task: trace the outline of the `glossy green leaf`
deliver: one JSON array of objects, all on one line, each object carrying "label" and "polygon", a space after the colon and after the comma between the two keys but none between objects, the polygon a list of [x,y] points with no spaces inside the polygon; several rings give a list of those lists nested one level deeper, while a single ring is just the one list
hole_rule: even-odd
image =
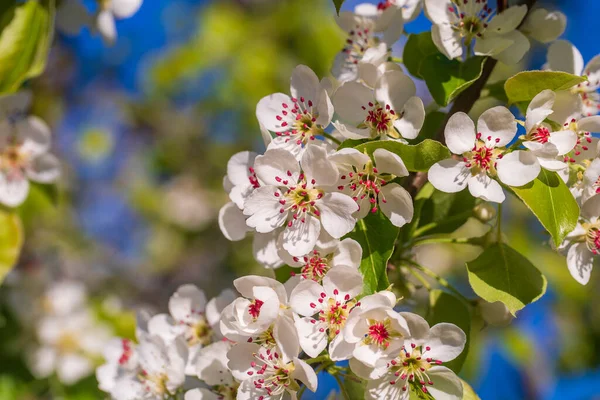
[{"label": "glossy green leaf", "polygon": [[334,5],[336,9],[336,13],[339,15],[341,7],[345,0],[333,0]]},{"label": "glossy green leaf", "polygon": [[338,377],[338,383],[340,388],[340,392],[344,400],[362,400],[365,398],[366,382],[353,374],[349,374],[343,380]]},{"label": "glossy green leaf", "polygon": [[416,140],[418,142],[427,139],[435,139],[437,134],[446,118],[446,113],[438,111],[434,111],[427,114],[422,128]]},{"label": "glossy green leaf", "polygon": [[461,379],[461,381],[463,388],[463,400],[481,400],[479,396],[478,396],[470,385],[465,381]]},{"label": "glossy green leaf", "polygon": [[399,233],[399,229],[393,225],[381,211],[375,213],[371,213],[363,219],[358,221],[354,230],[347,236],[357,241],[361,246],[363,250],[363,256],[360,266],[360,270],[364,277],[364,284],[363,295],[371,294],[377,291],[384,290],[390,286],[387,274],[387,264],[393,252],[396,239]]},{"label": "glossy green leaf", "polygon": [[0,93],[17,91],[25,80],[37,76],[43,72],[54,31],[54,0],[30,0],[25,3],[13,1],[3,14],[3,19],[0,25]]},{"label": "glossy green leaf", "polygon": [[507,80],[504,87],[507,96],[510,103],[528,102],[543,90],[549,89],[555,91],[568,89],[577,84],[586,81],[586,78],[570,74],[565,72],[553,71],[525,71],[517,74]]},{"label": "glossy green leaf", "polygon": [[488,302],[500,301],[505,304],[511,313],[515,316],[517,311],[540,298],[545,293],[547,284],[546,278],[541,273],[529,260],[506,244],[495,244],[488,248],[476,259],[467,263],[469,281],[476,294]]},{"label": "glossy green leaf", "polygon": [[400,156],[408,170],[412,172],[428,171],[431,166],[436,163],[451,156],[450,152],[442,143],[428,139],[415,145],[410,145],[401,143],[394,141],[376,141],[363,144],[354,147],[361,151],[365,150],[371,155],[376,149],[381,148],[386,149]]},{"label": "glossy green leaf", "polygon": [[0,284],[4,279],[5,277],[15,265],[18,260],[22,247],[24,236],[22,224],[19,216],[15,213],[4,210],[0,210]]},{"label": "glossy green leaf", "polygon": [[535,180],[528,184],[521,187],[513,187],[512,190],[526,205],[533,213],[551,235],[556,246],[560,245],[567,234],[571,232],[576,226],[579,215],[579,206],[566,185],[556,173],[548,171],[542,169],[541,173]]},{"label": "glossy green leaf", "polygon": [[467,305],[462,300],[455,296],[438,289],[430,291],[430,310],[427,320],[431,326],[442,322],[451,323],[459,327],[465,332],[467,339],[464,351],[455,359],[444,364],[448,368],[452,369],[455,373],[459,373],[467,357],[470,343],[471,317],[470,311]]},{"label": "glossy green leaf", "polygon": [[437,104],[445,106],[480,77],[482,73],[486,57],[472,57],[463,62],[456,60],[450,60],[438,50],[431,38],[431,32],[422,32],[424,33],[410,35],[404,50],[403,61],[408,70],[413,76],[425,80],[429,90]]}]

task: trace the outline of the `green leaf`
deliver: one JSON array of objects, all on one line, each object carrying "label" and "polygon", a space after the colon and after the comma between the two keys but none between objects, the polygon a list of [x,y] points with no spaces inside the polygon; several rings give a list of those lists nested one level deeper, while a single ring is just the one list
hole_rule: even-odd
[{"label": "green leaf", "polygon": [[341,393],[344,400],[363,400],[365,397],[366,381],[362,380],[353,374],[351,374],[343,379],[337,378]]},{"label": "green leaf", "polygon": [[0,210],[0,283],[2,282],[7,274],[15,265],[19,257],[23,242],[24,236],[22,224],[19,216],[15,213],[4,210]]},{"label": "green leaf", "polygon": [[357,241],[361,246],[363,250],[363,256],[360,266],[360,270],[364,277],[364,284],[363,295],[368,295],[378,291],[387,289],[390,284],[387,275],[387,264],[393,252],[396,239],[399,233],[399,229],[393,225],[381,211],[375,213],[371,213],[363,219],[358,221],[354,230],[347,236]]},{"label": "green leaf", "polygon": [[450,60],[438,50],[432,40],[430,31],[410,35],[403,54],[403,61],[410,74],[425,81],[436,103],[445,106],[480,77],[486,57],[473,57],[463,62],[456,60]]},{"label": "green leaf", "polygon": [[543,90],[549,89],[554,91],[565,90],[587,80],[587,78],[570,74],[565,72],[551,71],[525,71],[517,74],[507,80],[504,87],[507,96],[510,103],[528,102]]},{"label": "green leaf", "polygon": [[506,81],[500,81],[492,83],[486,85],[485,89],[489,92],[488,93],[487,95],[503,102],[506,103],[508,102],[508,98],[505,91],[504,87]]},{"label": "green leaf", "polygon": [[54,0],[30,0],[24,3],[13,1],[3,14],[0,24],[0,93],[17,91],[25,80],[37,76],[43,72],[54,31],[54,15],[55,9]]},{"label": "green leaf", "polygon": [[345,0],[333,0],[334,5],[336,9],[336,13],[339,15],[341,7]]},{"label": "green leaf", "polygon": [[557,173],[542,169],[541,173],[535,180],[524,186],[511,188],[514,193],[524,202],[551,235],[556,246],[560,245],[567,234],[571,232],[576,226],[579,215],[579,206],[566,185],[558,175]]},{"label": "green leaf", "polygon": [[502,301],[512,314],[538,299],[545,293],[547,284],[546,278],[540,272],[529,260],[506,244],[499,243],[487,248],[476,260],[466,263],[469,281],[476,294],[488,302]]},{"label": "green leaf", "polygon": [[413,172],[426,171],[434,164],[444,159],[450,158],[451,154],[449,150],[441,143],[430,139],[427,139],[422,142],[415,145],[410,145],[392,141],[378,141],[370,142],[356,146],[355,148],[361,151],[365,150],[371,155],[376,149],[381,148],[386,149],[400,156],[408,170]]},{"label": "green leaf", "polygon": [[461,381],[463,388],[463,400],[481,400],[479,396],[478,396],[470,385],[465,381],[461,379]]},{"label": "green leaf", "polygon": [[434,228],[427,230],[428,234],[437,233],[435,234],[449,233],[453,232],[466,222],[468,218],[472,216],[472,211],[476,203],[476,199],[467,191],[463,191],[455,193],[447,193],[434,189],[434,191],[422,209],[421,226],[428,224],[435,224]]},{"label": "green leaf", "polygon": [[424,124],[416,140],[417,142],[421,140],[428,139],[435,139],[438,132],[442,124],[446,118],[446,113],[438,111],[433,111],[426,115],[425,119]]},{"label": "green leaf", "polygon": [[371,141],[375,139],[346,139],[339,145],[337,150],[340,150],[344,148],[353,148],[365,143],[366,143]]},{"label": "green leaf", "polygon": [[459,327],[465,332],[467,339],[464,351],[455,359],[444,364],[448,368],[452,369],[455,373],[459,373],[467,357],[470,343],[471,317],[470,311],[467,305],[461,300],[455,296],[441,290],[436,289],[430,292],[430,310],[427,320],[431,326],[442,322],[451,323]]}]

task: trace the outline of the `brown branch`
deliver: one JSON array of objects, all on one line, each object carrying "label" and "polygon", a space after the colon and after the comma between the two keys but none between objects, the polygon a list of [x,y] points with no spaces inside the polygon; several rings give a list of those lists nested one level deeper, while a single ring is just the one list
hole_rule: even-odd
[{"label": "brown branch", "polygon": [[[470,86],[467,89],[457,96],[449,112],[448,112],[437,133],[435,139],[445,144],[444,132],[446,124],[451,116],[458,112],[468,113],[472,108],[474,104],[480,97],[481,93],[490,77],[497,63],[495,59],[489,57],[485,60],[481,76]],[[426,184],[428,180],[426,171],[425,172],[412,173],[407,179],[405,183],[405,187],[413,197],[417,194],[420,189]],[[501,12],[508,8],[508,0],[498,0],[497,3],[498,12]],[[525,0],[528,7],[528,13],[537,0]],[[527,14],[523,20],[527,19]]]}]

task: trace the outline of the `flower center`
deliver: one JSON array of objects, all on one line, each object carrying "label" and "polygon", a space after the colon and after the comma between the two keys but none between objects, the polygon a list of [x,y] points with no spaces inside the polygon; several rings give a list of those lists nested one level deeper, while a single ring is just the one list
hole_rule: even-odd
[{"label": "flower center", "polygon": [[251,303],[248,308],[248,312],[252,317],[255,320],[259,317],[261,308],[264,303],[264,302],[258,299],[255,299],[251,301]]},{"label": "flower center", "polygon": [[550,135],[550,131],[545,127],[538,127],[537,129],[531,132],[528,139],[543,144],[548,142]]},{"label": "flower center", "polygon": [[78,351],[80,347],[79,342],[76,335],[70,332],[64,332],[58,339],[56,346],[60,353],[70,353]]},{"label": "flower center", "polygon": [[494,144],[500,141],[499,139],[492,140],[491,136],[488,137],[486,142],[481,140],[481,133],[477,133],[477,141],[471,151],[463,154],[463,160],[467,168],[470,168],[473,175],[477,175],[481,172],[485,172],[494,175],[496,171],[496,164],[497,160],[502,158],[502,150],[494,147]]},{"label": "flower center", "polygon": [[[346,295],[343,302],[330,297],[327,301],[327,306],[325,309],[321,310],[318,317],[321,322],[328,324],[328,333],[331,341],[334,337],[338,335],[345,324],[349,314],[350,310],[354,307],[355,303],[350,301],[350,296]],[[321,293],[321,297],[323,298],[326,293]]]},{"label": "flower center", "polygon": [[409,385],[421,390],[424,393],[428,393],[426,385],[432,386],[433,383],[426,372],[434,365],[442,365],[442,362],[426,356],[428,352],[432,349],[428,346],[417,346],[412,343],[410,351],[404,347],[400,352],[399,357],[388,363],[389,372],[393,374],[394,378],[388,384],[395,385],[401,382],[403,391],[407,391]]},{"label": "flower center", "polygon": [[371,136],[375,137],[383,135],[388,135],[395,138],[399,138],[400,136],[393,126],[394,122],[401,117],[395,110],[391,109],[390,105],[386,105],[384,106],[378,103],[369,102],[368,107],[362,106],[362,110],[368,110],[364,123],[365,126],[371,128]]},{"label": "flower center", "polygon": [[[205,346],[211,343],[212,334],[212,330],[206,319],[203,314],[195,322],[191,323],[179,322],[188,326],[186,334],[186,339],[189,346],[192,346],[198,344]],[[260,305],[256,311],[259,315],[260,309]],[[253,311],[249,310],[250,315],[253,315]],[[254,303],[251,307],[256,305]]]},{"label": "flower center", "polygon": [[286,142],[292,141],[301,146],[306,145],[310,140],[314,140],[316,136],[323,134],[323,129],[316,121],[319,115],[315,108],[312,100],[301,97],[299,99],[293,98],[291,107],[286,103],[282,103],[281,115],[277,115],[276,118],[280,123],[281,127],[287,129],[282,132],[277,132],[276,135],[287,137]]},{"label": "flower center", "polygon": [[[589,150],[588,145],[592,143],[592,137],[590,132],[583,131],[579,129],[577,122],[574,118],[571,121],[564,124],[564,127],[576,133],[577,137],[577,141],[572,153],[577,156],[581,155],[581,151],[585,151]],[[568,162],[574,163],[577,161],[568,155],[565,155],[563,161]]]},{"label": "flower center", "polygon": [[[587,112],[586,115],[591,116],[597,113],[600,108],[600,94],[596,92],[600,87],[600,80],[592,81],[588,80],[577,85],[572,88],[570,92],[580,95],[585,107]],[[584,75],[589,75],[589,71],[584,71]]]},{"label": "flower center", "polygon": [[[313,250],[313,257],[304,256],[303,258],[304,264],[301,269],[301,274],[304,279],[310,279],[317,282],[321,282],[326,273],[330,270],[331,266],[329,265],[330,261],[330,257],[322,257],[318,250]],[[299,258],[294,256],[294,260],[297,262]]]},{"label": "flower center", "polygon": [[372,162],[367,163],[362,171],[358,171],[354,167],[354,172],[350,172],[340,177],[343,182],[347,181],[347,184],[338,186],[338,190],[343,190],[346,186],[350,192],[350,196],[359,204],[359,209],[361,206],[361,202],[367,198],[371,208],[371,212],[374,213],[378,211],[377,204],[379,199],[383,204],[387,202],[385,198],[381,192],[381,188],[394,177],[388,174],[379,174],[377,168],[373,166]]},{"label": "flower center", "polygon": [[170,393],[167,387],[168,377],[165,373],[157,374],[149,374],[144,370],[142,370],[140,378],[145,383],[145,387],[146,391],[156,394],[161,395],[171,394]]},{"label": "flower center", "polygon": [[[279,354],[275,350],[267,349],[265,353],[254,353],[253,355],[256,360],[251,362],[250,365],[255,371],[248,371],[249,376],[255,375],[256,379],[252,381],[256,389],[266,391],[269,396],[276,396],[281,394],[287,389],[294,391],[300,388],[296,381],[290,376],[296,367],[292,362],[285,364]],[[257,399],[264,400],[265,396],[260,395]]]},{"label": "flower center", "polygon": [[587,231],[585,236],[585,240],[587,248],[595,255],[599,254],[600,250],[600,226],[599,222],[594,224],[590,224],[587,228]]},{"label": "flower center", "polygon": [[133,354],[133,350],[131,346],[131,341],[127,339],[122,339],[122,353],[118,361],[118,363],[122,366],[126,364],[130,359]]},{"label": "flower center", "polygon": [[14,179],[20,179],[24,173],[23,171],[29,162],[29,154],[23,152],[20,144],[11,144],[6,147],[0,155],[0,168],[9,180]]},{"label": "flower center", "polygon": [[453,0],[454,5],[449,7],[448,11],[454,14],[456,20],[451,27],[459,33],[461,37],[465,39],[468,45],[473,38],[478,37],[482,37],[488,26],[488,22],[493,18],[492,14],[493,10],[488,6],[486,0]]},{"label": "flower center", "polygon": [[391,326],[391,320],[388,318],[384,319],[386,320],[380,321],[369,319],[368,321],[369,327],[364,339],[363,338],[363,343],[368,345],[375,344],[379,347],[385,349],[389,347],[391,339],[402,336],[399,332],[395,331]]},{"label": "flower center", "polygon": [[279,201],[282,207],[279,210],[281,214],[291,210],[291,217],[288,222],[288,227],[291,227],[297,221],[305,223],[307,214],[319,217],[320,213],[316,206],[316,201],[322,198],[324,194],[323,191],[315,188],[316,181],[312,179],[309,184],[306,180],[304,174],[300,174],[297,185],[292,186],[289,180],[292,175],[291,171],[287,171],[286,177],[275,177],[276,181],[288,186],[288,190],[282,196],[276,191],[274,195],[277,197],[282,197]]},{"label": "flower center", "polygon": [[352,68],[361,61],[367,49],[375,46],[377,41],[371,32],[371,25],[369,21],[365,19],[362,24],[357,24],[354,30],[349,31],[345,46],[342,51],[346,56],[344,63],[347,67]]},{"label": "flower center", "polygon": [[250,174],[248,177],[248,179],[253,188],[259,188],[260,186],[260,184],[256,176],[255,171],[253,167],[249,167],[248,169]]},{"label": "flower center", "polygon": [[255,343],[260,345],[266,348],[274,348],[277,344],[273,335],[273,324],[268,329],[263,332],[258,336],[249,338],[247,341],[249,343]]}]

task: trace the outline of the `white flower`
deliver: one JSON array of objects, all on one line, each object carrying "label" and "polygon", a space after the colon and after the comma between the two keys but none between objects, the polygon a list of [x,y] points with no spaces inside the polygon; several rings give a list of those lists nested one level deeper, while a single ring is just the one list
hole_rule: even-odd
[{"label": "white flower", "polygon": [[352,215],[358,208],[355,202],[348,196],[335,192],[329,192],[338,180],[338,171],[334,164],[327,159],[326,150],[317,146],[309,146],[302,158],[300,166],[292,154],[282,149],[270,149],[262,156],[256,158],[255,167],[256,175],[266,184],[254,191],[245,203],[243,213],[249,217],[245,223],[260,233],[268,233],[282,226],[285,228],[281,234],[283,248],[292,256],[302,256],[313,250],[322,228],[334,238],[339,238],[352,230],[356,222]]},{"label": "white flower", "polygon": [[514,64],[521,60],[530,47],[529,40],[520,32],[516,29],[527,14],[527,6],[523,5],[510,7],[501,13],[496,14],[495,10],[490,8],[487,1],[459,0],[424,0],[426,14],[433,24],[432,31],[432,39],[439,50],[451,59],[463,56],[463,44],[470,52],[470,46],[474,41],[474,51],[475,55],[490,56],[505,63]]},{"label": "white flower", "polygon": [[[555,71],[561,71],[580,76],[587,76],[587,81],[579,84],[570,89],[565,95],[570,94],[581,98],[583,103],[581,113],[586,116],[597,115],[600,111],[600,95],[597,90],[600,89],[600,55],[595,56],[585,65],[581,54],[576,47],[569,42],[564,40],[558,40],[551,45],[548,50],[547,60],[549,69]],[[572,97],[566,96],[565,106],[576,104]],[[569,112],[566,112],[564,120],[559,122],[564,122],[568,117]],[[579,117],[575,114],[574,118]]]},{"label": "white flower", "polygon": [[231,200],[237,205],[239,209],[243,209],[245,201],[253,191],[261,186],[261,182],[256,176],[254,169],[255,160],[258,154],[250,151],[245,151],[234,154],[227,163],[227,174],[225,178],[230,184],[227,191]]},{"label": "white flower", "polygon": [[274,279],[252,275],[236,279],[233,284],[242,296],[236,299],[223,310],[220,325],[220,329],[223,336],[235,342],[254,342],[270,348],[278,346],[286,357],[290,358],[296,356],[299,351],[298,336],[294,327],[292,314],[288,307],[288,295],[285,286]]},{"label": "white flower", "polygon": [[404,1],[402,0],[397,2],[405,4],[393,5],[389,2],[381,3],[379,6],[367,3],[359,4],[353,12],[344,11],[340,13],[337,22],[341,29],[348,33],[345,46],[335,59],[331,74],[340,82],[357,80],[359,65],[363,63],[371,63],[378,65],[385,61],[389,56],[389,50],[402,34],[404,25],[403,16],[404,9],[402,5],[407,5],[407,13],[410,13],[414,0]]},{"label": "white flower", "polygon": [[563,124],[563,130],[576,137],[576,143],[572,152],[565,156],[565,160],[574,163],[583,158],[591,156],[594,157],[597,150],[597,138],[593,138],[591,134],[600,132],[600,116],[594,115],[596,116],[585,117],[578,119],[574,118]]},{"label": "white flower", "polygon": [[336,111],[343,122],[337,121],[334,124],[341,134],[348,138],[354,139],[373,138],[380,137],[384,139],[390,138],[397,139],[403,138],[412,139],[416,138],[424,123],[425,113],[422,100],[415,96],[416,88],[412,79],[400,71],[393,70],[383,73],[376,83],[374,90],[357,82],[345,82],[336,92],[333,99]]},{"label": "white flower", "polygon": [[269,143],[268,149],[282,148],[293,154],[299,160],[307,148],[313,145],[326,145],[321,137],[326,127],[330,124],[334,111],[328,94],[316,75],[309,67],[300,64],[292,72],[290,93],[292,97],[282,93],[275,93],[261,99],[258,103],[256,109],[256,115],[260,124],[268,130],[276,133],[276,137]]},{"label": "white flower", "polygon": [[87,303],[87,291],[85,285],[81,282],[65,280],[66,281],[53,282],[48,288],[41,299],[44,312],[50,315],[59,316],[66,316],[73,313],[78,310],[82,309]]},{"label": "white flower", "polygon": [[536,8],[529,13],[519,30],[529,37],[543,43],[549,43],[554,41],[565,32],[567,20],[565,15],[559,11],[550,11],[543,8]]},{"label": "white flower", "polygon": [[290,296],[290,305],[293,311],[297,313],[302,317],[296,319],[295,324],[298,331],[301,349],[310,357],[316,357],[326,348],[329,339],[329,353],[332,359],[336,359],[336,347],[343,342],[343,337],[340,333],[345,324],[349,314],[356,303],[355,298],[363,290],[363,277],[355,268],[340,266],[330,271],[323,279],[322,285],[312,280],[304,280],[295,287]]},{"label": "white flower", "polygon": [[56,157],[47,152],[50,148],[51,134],[48,126],[39,118],[35,116],[26,116],[25,111],[29,104],[30,96],[17,94],[4,96],[0,100],[0,113],[3,118],[0,122],[0,203],[10,207],[15,207],[21,204],[27,197],[29,190],[29,180],[44,183],[54,182],[58,178],[60,171],[59,162]]},{"label": "white flower", "polygon": [[295,357],[288,359],[275,349],[268,349],[253,343],[241,343],[232,347],[227,356],[229,360],[228,366],[235,378],[242,382],[238,390],[237,399],[242,400],[258,399],[271,400],[278,400],[289,394],[294,399],[296,394],[300,387],[298,381],[306,385],[309,390],[316,391],[318,382],[314,370],[302,360]]},{"label": "white flower", "polygon": [[595,195],[582,204],[580,219],[575,229],[569,233],[559,248],[559,251],[566,253],[568,269],[574,279],[582,285],[586,285],[589,281],[593,267],[594,259],[600,252],[600,196]]},{"label": "white flower", "polygon": [[40,346],[31,354],[29,359],[30,367],[35,376],[42,378],[49,376],[55,372],[61,382],[70,385],[91,374],[94,370],[94,358],[101,355],[105,345],[111,338],[109,329],[105,326],[98,323],[85,309],[65,316],[48,316],[41,319],[36,329]]},{"label": "white flower", "polygon": [[409,22],[417,18],[420,13],[422,6],[422,0],[387,0],[379,2],[378,8],[386,9],[389,7],[393,6],[401,8],[403,18],[405,22]]},{"label": "white flower", "polygon": [[232,347],[231,343],[227,341],[219,341],[201,349],[199,355],[197,362],[197,377],[211,388],[197,388],[186,392],[184,400],[212,400],[223,399],[232,400],[236,398],[237,389],[239,385],[233,378],[233,376],[229,370],[227,364],[228,363],[227,354]]},{"label": "white flower", "polygon": [[139,366],[136,345],[131,341],[127,339],[114,338],[105,347],[103,354],[106,363],[100,366],[96,370],[96,375],[99,385],[99,389],[107,393],[112,393],[114,389],[118,386],[119,382],[123,380],[128,381],[134,378],[138,371]]},{"label": "white flower", "polygon": [[547,118],[551,118],[556,95],[550,90],[545,90],[534,97],[527,109],[525,125],[526,133],[523,138],[523,145],[528,149],[537,157],[537,161],[542,168],[553,171],[558,171],[567,167],[567,164],[558,158],[572,151],[578,143],[578,137],[573,131],[567,130],[555,132],[551,131],[551,126],[543,122]]},{"label": "white flower", "polygon": [[374,164],[368,155],[351,148],[345,148],[330,156],[331,160],[337,163],[342,174],[338,188],[353,198],[359,204],[359,209],[355,215],[358,220],[367,216],[369,212],[376,213],[379,207],[394,226],[401,227],[412,220],[414,210],[412,198],[408,192],[398,184],[390,182],[397,177],[403,177],[408,175],[408,171],[399,156],[385,149],[376,149],[373,153]]},{"label": "white flower", "polygon": [[148,323],[148,330],[150,334],[159,335],[165,340],[170,341],[180,336],[184,338],[189,348],[188,364],[186,368],[186,375],[196,375],[196,362],[199,350],[213,341],[220,338],[220,333],[217,328],[219,324],[222,310],[236,298],[232,290],[224,290],[219,296],[212,299],[208,302],[203,291],[190,283],[179,287],[169,300],[169,309],[170,315],[164,314],[159,314],[151,318]]},{"label": "white flower", "polygon": [[453,372],[441,364],[452,360],[462,353],[466,342],[466,334],[454,324],[444,323],[437,324],[430,329],[426,321],[418,315],[410,313],[401,313],[402,317],[407,321],[411,336],[405,340],[404,345],[395,358],[389,361],[385,366],[373,369],[359,363],[355,360],[351,360],[350,365],[353,371],[360,376],[368,380],[365,398],[372,399],[409,400],[411,390],[418,395],[429,394],[436,399],[461,400],[463,393],[461,381]]},{"label": "white flower", "polygon": [[300,275],[304,279],[309,279],[314,281],[320,283],[329,271],[341,266],[351,267],[358,270],[362,257],[362,248],[359,243],[350,238],[346,238],[341,241],[334,239],[325,243],[317,243],[314,250],[304,256],[296,257],[292,257],[284,251],[280,251],[280,255],[289,266],[294,267],[301,267]]},{"label": "white flower", "polygon": [[516,121],[510,111],[504,107],[498,106],[484,112],[480,117],[477,124],[477,132],[473,122],[466,113],[458,112],[449,119],[444,132],[447,146],[455,154],[463,156],[461,161],[453,158],[444,160],[433,165],[429,171],[429,180],[436,189],[449,193],[459,192],[467,186],[472,196],[499,203],[504,202],[505,196],[499,183],[493,179],[497,176],[503,183],[512,186],[521,186],[527,184],[537,177],[540,171],[540,166],[534,154],[530,152],[517,150],[507,154],[503,147],[510,143],[517,131]]},{"label": "white flower", "polygon": [[396,301],[395,296],[390,292],[384,291],[363,298],[352,310],[346,320],[346,324],[343,330],[344,341],[338,350],[340,359],[354,357],[362,363],[371,367],[380,366],[393,358],[403,345],[405,337],[409,336],[408,326],[403,317],[393,309]]}]

